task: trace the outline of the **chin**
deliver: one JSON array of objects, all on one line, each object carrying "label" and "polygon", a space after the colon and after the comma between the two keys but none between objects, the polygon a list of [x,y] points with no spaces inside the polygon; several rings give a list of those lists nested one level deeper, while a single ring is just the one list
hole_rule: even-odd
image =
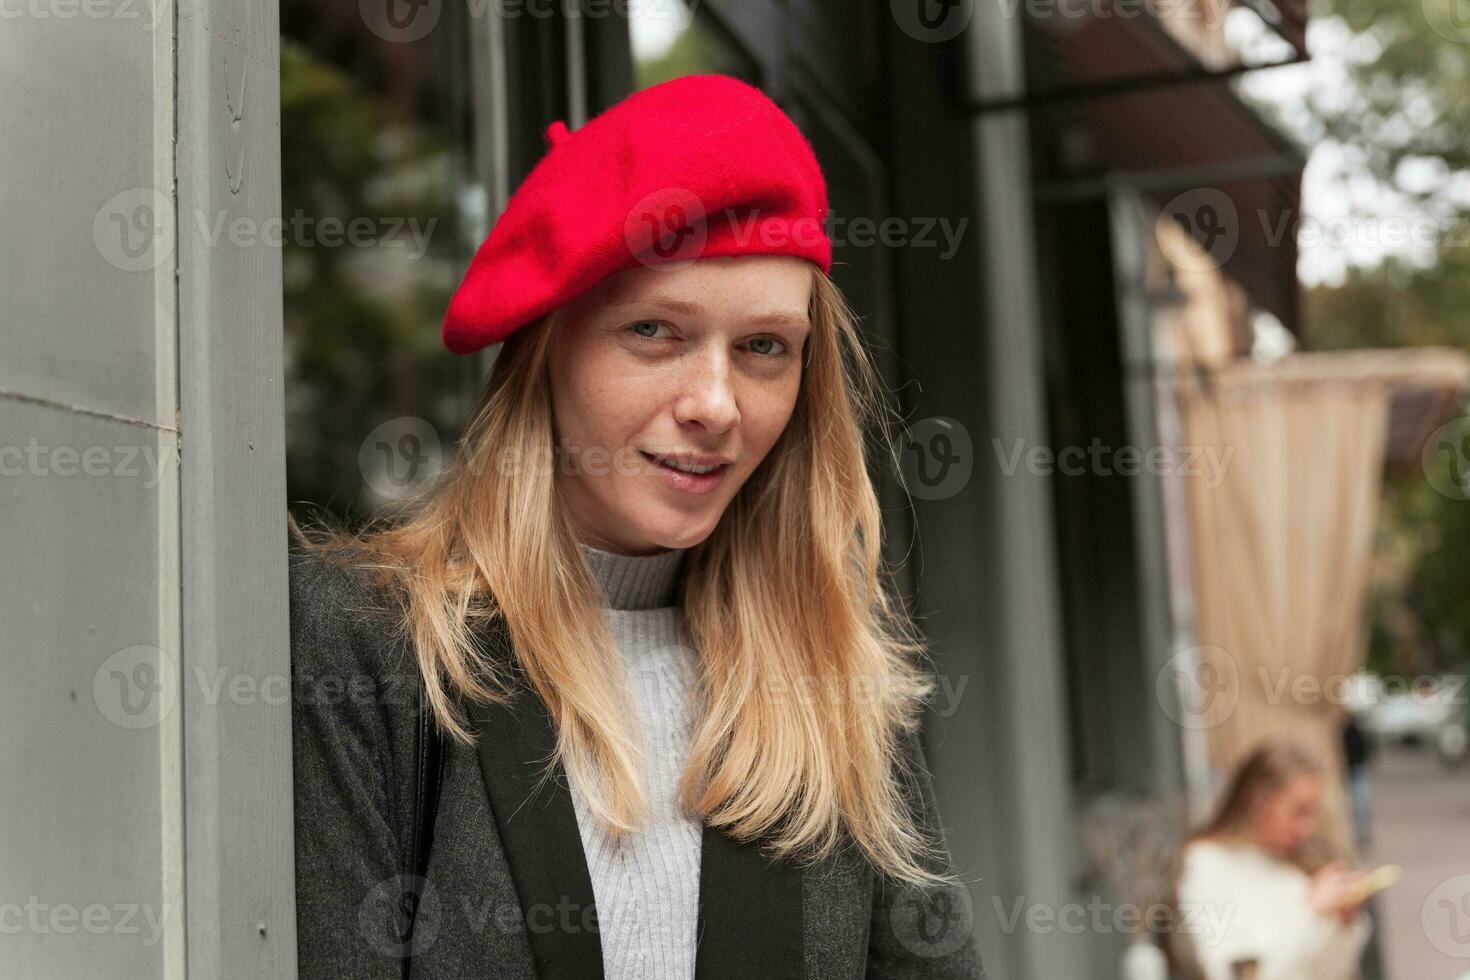
[{"label": "chin", "polygon": [[694,522],[679,520],[660,521],[656,518],[649,521],[631,522],[642,529],[642,536],[656,547],[663,549],[673,549],[688,548],[698,544],[707,538],[713,529],[713,525],[702,521]]}]

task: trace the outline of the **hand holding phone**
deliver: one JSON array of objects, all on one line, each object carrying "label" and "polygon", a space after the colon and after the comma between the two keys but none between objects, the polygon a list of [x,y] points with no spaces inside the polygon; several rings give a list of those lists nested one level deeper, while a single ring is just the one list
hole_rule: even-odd
[{"label": "hand holding phone", "polygon": [[1348,900],[1354,905],[1361,905],[1374,895],[1397,883],[1402,874],[1401,866],[1393,864],[1381,866],[1358,879],[1348,891]]}]

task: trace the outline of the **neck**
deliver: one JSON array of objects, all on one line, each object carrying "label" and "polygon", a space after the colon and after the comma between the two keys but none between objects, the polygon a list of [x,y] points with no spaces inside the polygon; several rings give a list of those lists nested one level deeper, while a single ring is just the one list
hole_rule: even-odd
[{"label": "neck", "polygon": [[626,555],[608,551],[580,542],[580,549],[602,591],[607,608],[627,610],[659,608],[675,605],[680,575],[688,549],[667,549],[648,555]]}]

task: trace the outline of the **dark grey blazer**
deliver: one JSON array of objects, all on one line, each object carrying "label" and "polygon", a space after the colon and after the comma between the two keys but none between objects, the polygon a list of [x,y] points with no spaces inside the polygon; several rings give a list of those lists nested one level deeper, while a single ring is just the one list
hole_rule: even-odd
[{"label": "dark grey blazer", "polygon": [[[538,977],[589,980],[603,976],[591,883],[563,770],[538,788],[534,779],[551,752],[553,731],[543,702],[525,687],[510,706],[477,707],[470,713],[478,739],[474,751],[447,738],[442,794],[426,881],[408,881],[417,685],[416,666],[405,644],[392,641],[389,599],[360,574],[308,555],[292,554],[290,564],[296,886],[300,977],[363,980],[400,977],[398,931],[405,888],[421,895],[411,950],[414,976],[520,980]],[[918,894],[884,878],[853,848],[816,868],[769,861],[755,849],[706,826],[702,847],[696,978],[981,978],[968,899],[957,890]],[[910,800],[929,829],[939,825],[918,739],[909,742],[920,775]],[[512,664],[508,635],[501,625],[482,637],[487,653]]]}]

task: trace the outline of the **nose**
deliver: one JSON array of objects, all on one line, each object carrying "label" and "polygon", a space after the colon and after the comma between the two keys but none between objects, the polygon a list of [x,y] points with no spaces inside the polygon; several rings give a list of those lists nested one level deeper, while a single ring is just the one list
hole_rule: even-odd
[{"label": "nose", "polygon": [[688,372],[681,381],[682,390],[675,407],[675,414],[681,426],[686,424],[697,425],[712,433],[724,432],[734,427],[740,418],[736,395],[731,361],[728,350],[723,349],[723,345],[709,345],[710,349],[688,359]]}]

